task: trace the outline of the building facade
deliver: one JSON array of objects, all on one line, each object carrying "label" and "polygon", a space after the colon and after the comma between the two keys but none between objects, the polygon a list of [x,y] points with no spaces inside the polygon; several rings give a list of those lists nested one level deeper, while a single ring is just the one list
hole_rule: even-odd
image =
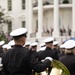
[{"label": "building facade", "polygon": [[6,10],[4,11],[5,15],[4,18],[9,21],[7,22],[9,23],[0,25],[2,29],[5,32],[3,33],[7,33],[17,28],[22,27],[26,27],[28,30],[28,37],[29,41],[31,39],[35,39],[35,38],[40,40],[44,40],[42,39],[49,36],[52,36],[56,38],[61,40],[61,38],[65,39],[69,37],[70,39],[70,37],[74,37],[75,35],[75,24],[74,26],[75,22],[75,0],[0,0],[0,6],[4,9]]}]

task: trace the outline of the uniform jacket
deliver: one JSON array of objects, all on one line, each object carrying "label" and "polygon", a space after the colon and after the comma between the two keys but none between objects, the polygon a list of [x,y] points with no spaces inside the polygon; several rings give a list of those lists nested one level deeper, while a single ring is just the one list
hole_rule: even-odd
[{"label": "uniform jacket", "polygon": [[37,72],[40,72],[45,70],[50,64],[51,63],[48,59],[43,62],[38,62],[38,59],[37,61],[34,55],[35,52],[33,52],[30,50],[26,49],[20,45],[15,45],[12,49],[5,54],[3,58],[3,66],[2,75],[31,75],[32,73],[32,69]]},{"label": "uniform jacket", "polygon": [[3,53],[3,48],[0,48],[0,54]]},{"label": "uniform jacket", "polygon": [[67,54],[59,58],[59,62],[60,60],[68,69],[70,73],[70,75],[75,75],[75,55],[71,54]]},{"label": "uniform jacket", "polygon": [[54,59],[58,59],[58,56],[51,48],[47,47],[44,51],[40,51],[38,54],[39,61],[40,60],[42,60],[47,57],[52,57]]}]

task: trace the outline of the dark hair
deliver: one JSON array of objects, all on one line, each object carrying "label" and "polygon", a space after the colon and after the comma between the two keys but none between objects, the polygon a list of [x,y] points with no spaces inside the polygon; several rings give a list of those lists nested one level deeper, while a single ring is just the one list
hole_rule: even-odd
[{"label": "dark hair", "polygon": [[21,37],[27,37],[27,34],[26,33],[18,36],[13,36],[14,41],[15,40],[19,40]]},{"label": "dark hair", "polygon": [[33,45],[35,46],[32,46],[32,48],[37,47],[37,45]]},{"label": "dark hair", "polygon": [[53,41],[49,41],[51,42],[46,42],[46,44],[53,43]]}]

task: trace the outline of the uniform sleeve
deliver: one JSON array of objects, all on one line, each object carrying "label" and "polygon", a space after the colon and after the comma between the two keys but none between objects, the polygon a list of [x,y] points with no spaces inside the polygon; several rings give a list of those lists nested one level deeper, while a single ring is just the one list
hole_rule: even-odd
[{"label": "uniform sleeve", "polygon": [[35,71],[37,72],[41,72],[47,69],[45,68],[48,68],[50,66],[51,62],[51,61],[47,59],[45,61],[41,62],[36,59],[34,55],[36,54],[34,52],[30,52],[32,53],[29,53],[29,55],[27,59],[27,65],[31,66],[29,67],[31,68]]},{"label": "uniform sleeve", "polygon": [[3,66],[2,69],[2,75],[9,75],[9,73],[6,69],[6,67],[7,61],[5,61],[7,56],[7,53],[4,53],[2,59]]}]

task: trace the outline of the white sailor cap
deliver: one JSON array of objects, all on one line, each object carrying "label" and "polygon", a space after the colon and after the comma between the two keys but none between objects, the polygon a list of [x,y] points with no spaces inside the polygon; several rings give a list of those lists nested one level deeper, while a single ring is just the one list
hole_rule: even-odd
[{"label": "white sailor cap", "polygon": [[33,42],[29,45],[32,46],[37,46],[39,44],[37,42]]},{"label": "white sailor cap", "polygon": [[30,45],[31,42],[26,42],[25,45],[26,47],[26,45]]},{"label": "white sailor cap", "polygon": [[27,33],[27,29],[25,28],[20,28],[13,30],[10,34],[12,37],[19,36]]},{"label": "white sailor cap", "polygon": [[9,45],[8,44],[7,49],[11,49],[11,46]]},{"label": "white sailor cap", "polygon": [[0,45],[3,45],[5,42],[6,41],[0,41]]},{"label": "white sailor cap", "polygon": [[41,43],[40,46],[40,47],[45,46],[45,43]]},{"label": "white sailor cap", "polygon": [[41,46],[40,51],[44,51],[46,48],[47,47],[42,47]]},{"label": "white sailor cap", "polygon": [[54,45],[58,45],[58,41],[54,41],[53,44]]},{"label": "white sailor cap", "polygon": [[8,46],[8,44],[5,44],[1,47],[3,48],[7,48]]},{"label": "white sailor cap", "polygon": [[59,48],[65,48],[64,44],[63,44],[59,46],[61,47]]},{"label": "white sailor cap", "polygon": [[11,40],[8,44],[8,45],[12,46],[16,45],[15,44],[14,40]]},{"label": "white sailor cap", "polygon": [[44,41],[45,43],[50,42],[51,42],[55,39],[52,37],[48,37],[50,38],[46,38]]},{"label": "white sailor cap", "polygon": [[75,41],[73,40],[69,40],[64,43],[65,49],[70,49],[75,47]]}]

